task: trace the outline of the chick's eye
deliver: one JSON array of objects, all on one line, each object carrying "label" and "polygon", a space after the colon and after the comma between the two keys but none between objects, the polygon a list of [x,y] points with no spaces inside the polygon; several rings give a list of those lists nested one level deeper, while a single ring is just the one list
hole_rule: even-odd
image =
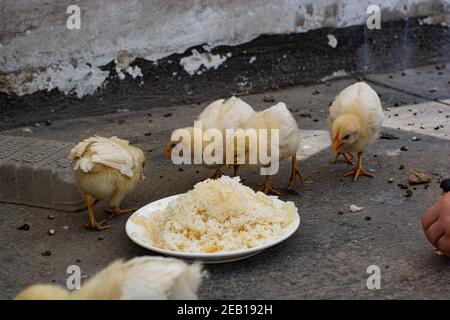
[{"label": "chick's eye", "polygon": [[350,136],[351,135],[346,135],[342,138],[345,140],[349,138]]}]

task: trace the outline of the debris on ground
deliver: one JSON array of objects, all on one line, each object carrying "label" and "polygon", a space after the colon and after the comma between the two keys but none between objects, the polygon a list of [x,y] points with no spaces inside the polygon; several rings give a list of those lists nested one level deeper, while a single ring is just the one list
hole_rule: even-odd
[{"label": "debris on ground", "polygon": [[381,132],[380,137],[380,139],[393,140],[398,139],[400,138],[392,134],[384,132]]},{"label": "debris on ground", "polygon": [[264,102],[275,102],[275,98],[271,95],[265,95],[263,99]]},{"label": "debris on ground", "polygon": [[364,207],[360,207],[355,205],[356,204],[352,204],[351,206],[350,204],[350,211],[353,212],[357,212],[361,211]]},{"label": "debris on ground", "polygon": [[28,127],[26,127],[21,130],[23,133],[32,133],[32,129]]},{"label": "debris on ground", "polygon": [[31,227],[27,224],[23,224],[23,225],[17,228],[17,230],[26,231],[28,231],[30,228]]},{"label": "debris on ground", "polygon": [[44,250],[46,251],[42,252],[42,256],[49,256],[53,253],[49,250]]},{"label": "debris on ground", "polygon": [[52,236],[53,235],[55,234],[55,230],[53,229],[49,229],[48,231],[48,235]]},{"label": "debris on ground", "polygon": [[312,115],[309,113],[300,113],[299,116],[305,118],[312,118]]},{"label": "debris on ground", "polygon": [[411,189],[407,189],[406,192],[405,196],[407,197],[411,197],[413,194],[412,190]]},{"label": "debris on ground", "polygon": [[170,113],[167,113],[163,114],[163,117],[171,117],[173,114],[169,112]]},{"label": "debris on ground", "polygon": [[428,183],[432,180],[432,176],[429,174],[418,169],[414,169],[414,168],[410,170],[409,183],[412,184],[423,184]]},{"label": "debris on ground", "polygon": [[406,184],[400,183],[396,185],[401,189],[407,189],[410,187]]},{"label": "debris on ground", "polygon": [[421,139],[416,136],[413,136],[411,139],[411,141],[420,141]]},{"label": "debris on ground", "polygon": [[401,146],[400,150],[403,151],[408,151],[408,147],[406,146]]}]

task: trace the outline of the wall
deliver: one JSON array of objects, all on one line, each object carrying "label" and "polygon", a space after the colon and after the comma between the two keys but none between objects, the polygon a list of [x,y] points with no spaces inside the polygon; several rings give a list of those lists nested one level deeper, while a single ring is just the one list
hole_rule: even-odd
[{"label": "wall", "polygon": [[[380,4],[382,9],[382,22],[416,16],[432,16],[436,23],[440,23],[439,15],[450,8],[450,0],[359,0],[297,0],[274,0],[270,1],[254,0],[230,0],[226,1],[188,0],[149,1],[89,0],[67,1],[61,0],[33,1],[17,0],[2,0],[0,4],[0,92],[13,92],[20,96],[42,90],[57,88],[65,93],[74,92],[79,98],[93,93],[105,83],[110,72],[99,68],[115,59],[119,74],[127,73],[137,79],[141,70],[127,66],[136,56],[154,61],[174,53],[182,53],[189,48],[206,43],[212,48],[221,45],[234,45],[247,42],[263,34],[277,34],[296,33],[324,27],[342,27],[364,24],[367,18],[366,9],[369,4]],[[69,4],[78,4],[81,9],[81,30],[67,30],[66,25],[66,9]],[[217,67],[226,57],[205,56],[195,57],[195,51],[192,59],[186,62],[186,73],[199,58],[211,61],[211,68]]]}]

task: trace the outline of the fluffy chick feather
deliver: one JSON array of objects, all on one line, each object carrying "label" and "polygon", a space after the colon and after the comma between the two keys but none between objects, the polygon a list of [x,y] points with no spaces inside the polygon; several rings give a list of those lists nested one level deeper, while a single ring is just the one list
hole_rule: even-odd
[{"label": "fluffy chick feather", "polygon": [[343,153],[358,153],[358,164],[356,168],[347,174],[353,175],[355,181],[360,174],[373,176],[362,168],[361,159],[361,155],[368,145],[377,139],[384,117],[380,100],[376,92],[370,86],[363,82],[359,82],[344,89],[336,98],[330,107],[328,120],[331,138],[333,142],[332,146],[336,154]]},{"label": "fluffy chick feather", "polygon": [[[289,189],[292,189],[295,185],[296,178],[298,175],[303,183],[303,177],[300,173],[296,159],[296,156],[300,140],[300,134],[297,122],[284,103],[281,102],[261,112],[254,112],[250,117],[243,127],[244,131],[239,131],[235,133],[235,145],[237,145],[237,139],[243,139],[242,135],[246,135],[246,131],[250,129],[255,130],[257,137],[259,147],[259,136],[261,128],[267,130],[267,150],[271,153],[271,129],[278,129],[279,137],[279,161],[290,158],[292,162],[292,166]],[[245,160],[245,166],[262,166],[259,155],[257,164],[249,164],[250,145],[246,138],[245,149],[245,155],[240,155],[241,150],[233,146],[236,160],[240,157]],[[271,192],[277,194],[281,194],[274,189],[270,183],[269,176],[266,176],[263,189],[265,193]],[[226,152],[232,152],[231,150]]]},{"label": "fluffy chick feather", "polygon": [[72,150],[69,157],[72,160],[76,161],[74,168],[76,181],[79,188],[82,192],[88,205],[89,219],[88,227],[94,229],[103,229],[107,227],[95,221],[93,210],[93,204],[95,199],[108,200],[111,207],[112,212],[117,215],[132,210],[124,210],[120,209],[120,204],[124,197],[134,188],[138,181],[144,178],[143,173],[143,168],[145,164],[145,156],[142,150],[130,145],[128,141],[120,139],[116,137],[107,138],[96,136],[87,139],[76,145]]},{"label": "fluffy chick feather", "polygon": [[[253,108],[241,99],[234,96],[226,100],[222,99],[217,100],[210,104],[202,111],[197,120],[202,122],[202,129],[205,130],[214,128],[219,130],[222,132],[223,140],[223,149],[225,152],[226,136],[226,129],[231,129],[242,128],[247,121],[254,113]],[[182,143],[190,143],[191,157],[193,158],[196,144],[202,152],[207,147],[210,142],[191,139],[191,142],[171,140],[167,145],[165,156],[170,159],[172,151],[177,144]],[[216,178],[222,175],[221,169],[226,162],[226,154],[224,151],[223,156],[222,164],[208,165],[204,163],[205,167],[217,169],[212,178]],[[178,129],[173,132],[174,135],[179,130],[187,130],[191,133],[191,137],[194,137],[194,132],[199,132],[200,136],[204,132],[198,128],[189,127],[187,128]],[[237,169],[235,166],[235,174],[237,173]]]},{"label": "fluffy chick feather", "polygon": [[189,265],[180,260],[160,257],[139,257],[126,262],[117,260],[91,278],[78,290],[70,292],[61,287],[53,285],[35,285],[28,288],[17,295],[15,299],[22,300],[134,300],[173,299],[197,299],[197,291],[202,279],[201,265],[197,264]]}]

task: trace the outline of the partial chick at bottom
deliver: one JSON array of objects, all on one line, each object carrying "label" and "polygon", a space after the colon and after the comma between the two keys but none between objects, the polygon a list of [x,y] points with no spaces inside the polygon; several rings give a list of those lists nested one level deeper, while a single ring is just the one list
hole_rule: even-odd
[{"label": "partial chick at bottom", "polygon": [[158,257],[139,257],[128,261],[117,260],[88,280],[79,290],[69,291],[59,286],[53,285],[34,285],[20,292],[14,299],[19,300],[172,300],[185,299],[190,300],[197,299],[197,291],[203,276],[201,264],[193,264],[189,265],[178,259]]}]

